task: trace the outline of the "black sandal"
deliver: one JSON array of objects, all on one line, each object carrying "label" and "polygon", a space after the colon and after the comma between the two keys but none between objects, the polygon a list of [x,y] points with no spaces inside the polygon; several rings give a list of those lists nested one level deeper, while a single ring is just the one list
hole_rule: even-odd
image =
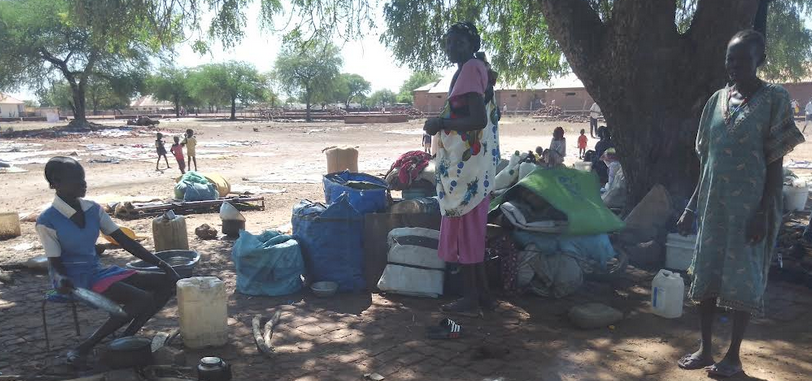
[{"label": "black sandal", "polygon": [[462,331],[462,327],[451,319],[447,318],[441,321],[438,326],[427,327],[426,332],[427,338],[432,339],[455,339],[460,338]]}]

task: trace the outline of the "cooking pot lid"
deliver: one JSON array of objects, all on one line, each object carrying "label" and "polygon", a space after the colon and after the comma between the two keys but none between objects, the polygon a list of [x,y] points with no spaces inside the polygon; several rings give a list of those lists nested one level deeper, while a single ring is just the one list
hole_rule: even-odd
[{"label": "cooking pot lid", "polygon": [[116,351],[129,351],[136,350],[151,346],[151,340],[143,337],[122,337],[124,338],[119,338],[112,341],[108,344],[108,349]]},{"label": "cooking pot lid", "polygon": [[215,365],[220,365],[222,364],[222,360],[220,358],[216,357],[203,357],[200,361],[201,364],[206,365],[214,366]]}]

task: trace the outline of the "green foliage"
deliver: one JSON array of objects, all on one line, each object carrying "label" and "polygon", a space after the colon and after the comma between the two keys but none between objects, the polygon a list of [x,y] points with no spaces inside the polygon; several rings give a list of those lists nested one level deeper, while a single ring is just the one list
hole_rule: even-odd
[{"label": "green foliage", "polygon": [[765,79],[776,81],[795,81],[809,76],[812,68],[812,32],[804,26],[804,17],[808,20],[812,15],[812,6],[809,1],[790,0],[772,1],[767,22],[767,63],[760,72]]},{"label": "green foliage", "polygon": [[336,82],[339,77],[339,70],[343,63],[340,53],[337,47],[325,39],[302,40],[298,35],[289,35],[276,61],[274,74],[282,90],[289,95],[296,96],[304,102],[309,110],[312,104],[329,103],[337,98],[335,88]]},{"label": "green foliage", "polygon": [[231,119],[236,119],[235,110],[237,100],[244,106],[263,100],[266,88],[266,79],[256,69],[253,65],[245,62],[231,61],[224,63],[202,65],[188,74],[188,84],[191,97],[201,103],[213,106],[231,104]]},{"label": "green foliage", "polygon": [[[133,72],[140,72],[149,66],[149,58],[160,52],[162,45],[151,33],[154,29],[143,11],[130,13],[124,11],[120,2],[60,0],[18,0],[14,1],[0,1],[0,68],[0,89],[9,90],[19,89],[23,86],[45,87],[48,83],[63,80],[71,85],[74,108],[78,122],[84,122],[85,91],[92,86],[94,80],[102,80],[112,83],[114,78],[134,77]],[[165,34],[167,44],[177,41],[177,29],[168,27]]]},{"label": "green foliage", "polygon": [[342,73],[337,79],[333,85],[335,98],[334,101],[345,105],[345,107],[349,107],[350,103],[357,102],[368,93],[371,89],[371,83],[363,78],[361,75],[356,74]]},{"label": "green foliage", "polygon": [[400,88],[397,97],[397,103],[404,103],[413,104],[413,91],[416,89],[432,83],[434,83],[440,80],[441,76],[435,72],[425,72],[420,71],[416,72],[413,72],[410,77],[406,80]]},{"label": "green foliage", "polygon": [[393,91],[386,89],[375,91],[366,101],[366,105],[373,107],[385,107],[393,104],[397,102],[397,95]]},{"label": "green foliage", "polygon": [[175,106],[176,114],[180,112],[180,106],[192,106],[193,103],[188,82],[189,80],[186,70],[173,67],[162,67],[159,71],[148,79],[147,86],[149,92],[158,100],[172,102]]},{"label": "green foliage", "polygon": [[55,107],[73,110],[73,100],[70,85],[65,81],[58,82],[55,82],[46,87],[42,87],[36,91],[39,102],[42,107]]}]

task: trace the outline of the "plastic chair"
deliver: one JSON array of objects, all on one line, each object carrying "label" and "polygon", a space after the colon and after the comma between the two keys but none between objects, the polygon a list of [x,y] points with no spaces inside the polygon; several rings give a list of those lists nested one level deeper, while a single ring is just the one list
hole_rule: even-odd
[{"label": "plastic chair", "polygon": [[47,323],[46,308],[48,302],[58,303],[62,304],[69,303],[71,308],[77,337],[81,337],[80,327],[78,321],[78,317],[76,305],[76,301],[71,296],[60,294],[55,290],[48,290],[45,294],[41,307],[41,311],[46,344],[46,350],[50,352],[50,346]]}]

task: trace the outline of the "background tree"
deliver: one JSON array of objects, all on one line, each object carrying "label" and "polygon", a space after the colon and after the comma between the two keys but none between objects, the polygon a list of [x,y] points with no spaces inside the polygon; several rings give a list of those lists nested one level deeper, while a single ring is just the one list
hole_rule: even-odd
[{"label": "background tree", "polygon": [[150,77],[147,84],[148,91],[156,100],[167,101],[173,103],[177,117],[180,117],[181,106],[189,106],[192,100],[189,87],[189,77],[186,70],[173,67],[161,67],[158,72]]},{"label": "background tree", "polygon": [[[460,0],[439,4],[430,0],[392,0],[384,7],[387,28],[381,39],[393,50],[395,58],[419,70],[443,66],[445,61],[440,36],[453,21],[472,20],[484,30],[485,48],[492,53],[492,63],[505,82],[523,82],[546,79],[569,68],[581,79],[588,92],[600,106],[614,137],[629,185],[629,205],[634,205],[656,183],[664,184],[678,200],[689,196],[697,176],[698,164],[693,148],[700,112],[710,95],[725,84],[727,77],[724,67],[725,47],[733,34],[754,24],[761,0],[686,0],[682,1],[554,0],[537,1],[499,0],[492,2]],[[800,15],[809,15],[811,2],[807,0],[776,0],[770,15],[771,24],[767,38],[771,56],[763,72],[800,74],[808,64],[810,44]],[[803,53],[784,51],[779,30],[796,32],[801,37],[791,40],[792,49]]]},{"label": "background tree", "polygon": [[440,80],[441,76],[435,72],[416,71],[412,73],[408,79],[401,86],[397,98],[397,103],[404,103],[413,104],[413,91],[416,89],[429,84],[434,83]]},{"label": "background tree", "polygon": [[78,126],[86,126],[86,93],[94,78],[106,79],[126,77],[130,72],[141,70],[149,65],[148,58],[160,52],[161,48],[175,42],[178,29],[172,24],[164,25],[159,34],[165,38],[166,45],[154,38],[156,30],[145,15],[146,10],[126,9],[118,2],[90,2],[66,0],[19,0],[0,2],[0,68],[0,89],[15,90],[23,86],[42,87],[53,80],[62,79],[70,86],[74,119],[71,124]]},{"label": "background tree", "polygon": [[371,91],[371,83],[358,74],[342,73],[339,78],[336,85],[338,92],[338,99],[344,104],[346,109],[349,109],[351,103],[361,101],[359,100]]},{"label": "background tree", "polygon": [[393,104],[397,102],[397,95],[392,91],[387,89],[383,89],[375,92],[366,100],[368,104],[373,107],[385,107]]},{"label": "background tree", "polygon": [[243,105],[248,105],[254,102],[262,100],[265,87],[265,80],[252,64],[242,62],[231,61],[224,63],[202,65],[189,76],[189,81],[191,93],[197,99],[210,105],[230,104],[230,120],[236,120],[236,106],[237,100]]},{"label": "background tree", "polygon": [[311,106],[315,103],[319,103],[329,97],[333,89],[343,61],[337,47],[324,39],[312,39],[308,41],[301,40],[296,34],[286,39],[285,43],[275,64],[276,69],[275,75],[282,89],[288,94],[297,96],[306,105],[306,120],[311,122]]}]

